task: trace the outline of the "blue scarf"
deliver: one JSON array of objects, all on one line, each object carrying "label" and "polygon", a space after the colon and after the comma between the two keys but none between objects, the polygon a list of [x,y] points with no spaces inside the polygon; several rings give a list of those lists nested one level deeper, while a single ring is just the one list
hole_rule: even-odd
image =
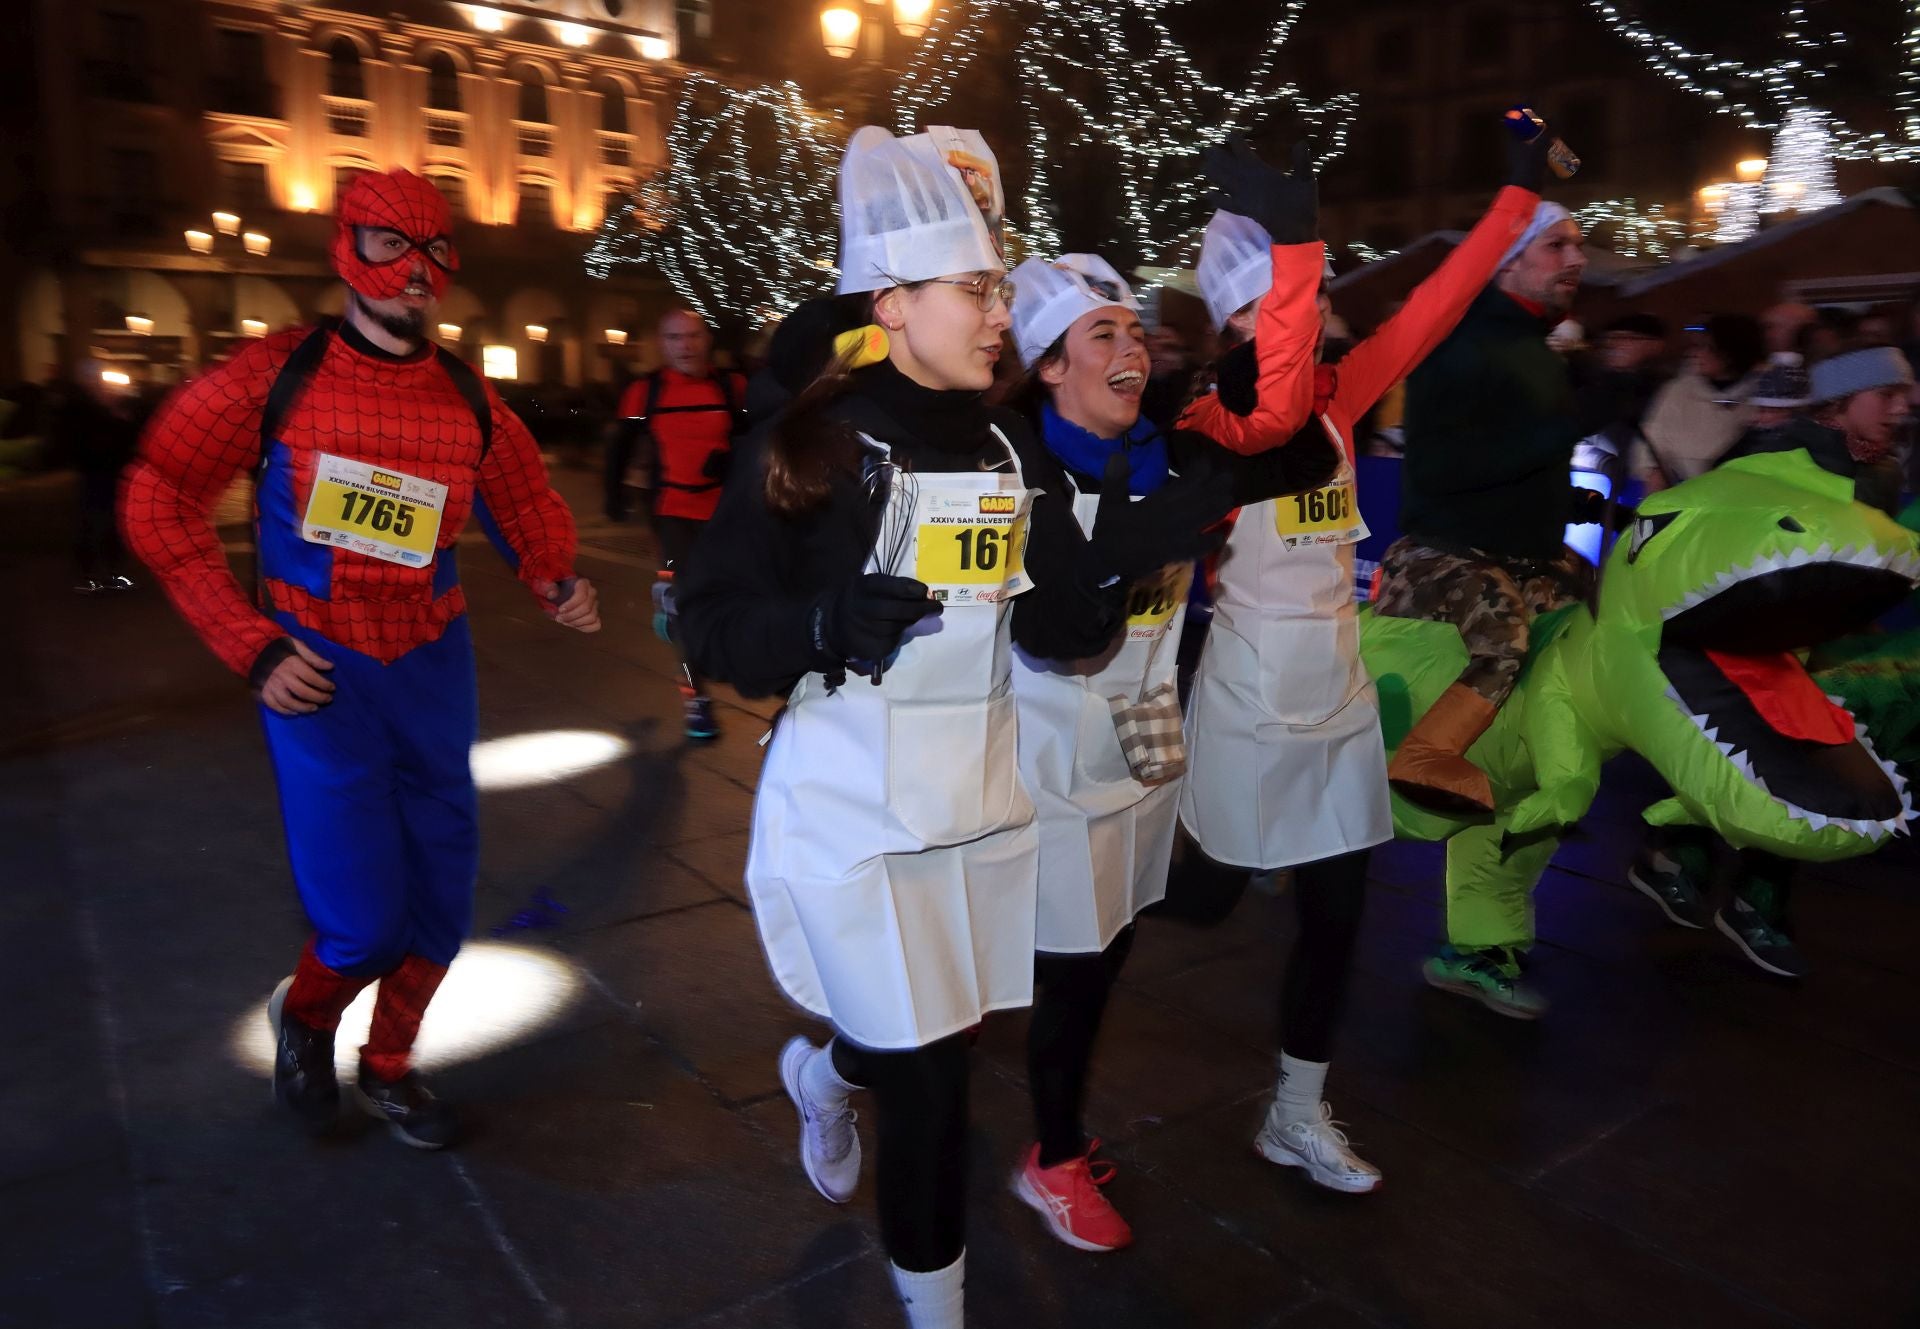
[{"label": "blue scarf", "polygon": [[1046,447],[1073,474],[1090,479],[1096,492],[1110,458],[1124,450],[1130,469],[1129,493],[1136,496],[1151,493],[1169,480],[1169,464],[1165,439],[1151,422],[1142,416],[1120,439],[1105,439],[1063,418],[1049,401],[1042,406],[1042,432]]}]

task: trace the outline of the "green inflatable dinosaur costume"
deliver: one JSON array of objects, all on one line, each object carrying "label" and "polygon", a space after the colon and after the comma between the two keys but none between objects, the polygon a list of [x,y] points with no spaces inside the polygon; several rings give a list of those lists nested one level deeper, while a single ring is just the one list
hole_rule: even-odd
[{"label": "green inflatable dinosaur costume", "polygon": [[[1906,827],[1913,811],[1905,780],[1875,750],[1852,715],[1821,692],[1794,654],[1865,625],[1920,584],[1920,543],[1914,533],[1852,499],[1852,482],[1820,469],[1803,451],[1742,458],[1647,499],[1604,567],[1597,616],[1581,605],[1535,620],[1529,665],[1500,716],[1468,754],[1490,777],[1498,808],[1493,818],[1463,819],[1427,811],[1394,796],[1395,830],[1404,838],[1447,841],[1448,940],[1460,949],[1532,944],[1532,888],[1557,848],[1560,835],[1586,812],[1597,791],[1603,762],[1628,747],[1647,758],[1675,793],[1646,812],[1649,823],[1708,826],[1732,844],[1806,860],[1838,860],[1867,853]],[[1361,653],[1379,690],[1384,735],[1390,750],[1466,665],[1466,652],[1452,624],[1372,616],[1362,611]]]}]

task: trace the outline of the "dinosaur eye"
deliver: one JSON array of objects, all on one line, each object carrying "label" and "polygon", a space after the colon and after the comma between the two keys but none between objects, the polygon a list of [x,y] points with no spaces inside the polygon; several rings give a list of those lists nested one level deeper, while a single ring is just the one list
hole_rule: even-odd
[{"label": "dinosaur eye", "polygon": [[1792,533],[1805,533],[1805,527],[1791,515],[1780,517],[1778,524],[1779,528]]},{"label": "dinosaur eye", "polygon": [[1647,543],[1676,520],[1679,513],[1664,513],[1638,517],[1633,525],[1627,560],[1629,564],[1634,563]]}]

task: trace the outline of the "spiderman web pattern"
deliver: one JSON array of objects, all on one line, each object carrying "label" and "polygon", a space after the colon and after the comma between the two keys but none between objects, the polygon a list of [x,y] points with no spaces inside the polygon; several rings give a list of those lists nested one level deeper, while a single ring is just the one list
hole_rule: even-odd
[{"label": "spiderman web pattern", "polygon": [[[467,402],[434,357],[411,362],[380,361],[356,353],[335,338],[281,430],[292,470],[293,511],[262,514],[262,520],[300,521],[320,450],[384,466],[448,486],[437,547],[448,551],[466,523],[478,491],[519,561],[522,581],[560,580],[570,575],[577,539],[571,514],[551,488],[537,446],[520,421],[487,389],[492,408],[492,445],[483,459],[480,429]],[[178,609],[222,661],[241,675],[283,630],[257,608],[228,565],[208,513],[236,478],[258,466],[262,412],[271,383],[305,332],[296,330],[265,338],[178,390],[155,415],[123,488],[121,521],[131,548],[151,568]],[[333,641],[387,663],[436,638],[465,605],[458,586],[435,599],[432,568],[406,567],[335,547],[325,596],[269,578],[265,586],[268,602]]]}]

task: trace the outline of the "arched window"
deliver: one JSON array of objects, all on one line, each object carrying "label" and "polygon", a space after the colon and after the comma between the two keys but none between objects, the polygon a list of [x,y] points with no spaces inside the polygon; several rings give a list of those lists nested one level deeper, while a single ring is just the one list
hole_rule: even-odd
[{"label": "arched window", "polygon": [[443,51],[435,51],[428,61],[428,105],[430,109],[456,112],[462,110],[459,72],[451,56]]},{"label": "arched window", "polygon": [[346,36],[338,36],[328,46],[328,93],[333,96],[360,99],[365,97],[364,77],[358,47]]},{"label": "arched window", "polygon": [[551,185],[543,181],[525,180],[519,184],[519,206],[516,220],[518,225],[525,227],[551,228],[556,224]]},{"label": "arched window", "polygon": [[544,124],[549,122],[547,90],[544,80],[538,71],[528,68],[522,70],[519,75],[520,85],[517,115],[518,120]]},{"label": "arched window", "polygon": [[465,178],[461,174],[443,173],[428,173],[427,179],[439,189],[448,202],[450,210],[455,218],[459,219],[468,217],[468,203]]},{"label": "arched window", "polygon": [[624,134],[628,132],[628,124],[625,91],[618,83],[609,78],[603,77],[595,81],[595,88],[601,100],[601,129],[606,132]]}]

